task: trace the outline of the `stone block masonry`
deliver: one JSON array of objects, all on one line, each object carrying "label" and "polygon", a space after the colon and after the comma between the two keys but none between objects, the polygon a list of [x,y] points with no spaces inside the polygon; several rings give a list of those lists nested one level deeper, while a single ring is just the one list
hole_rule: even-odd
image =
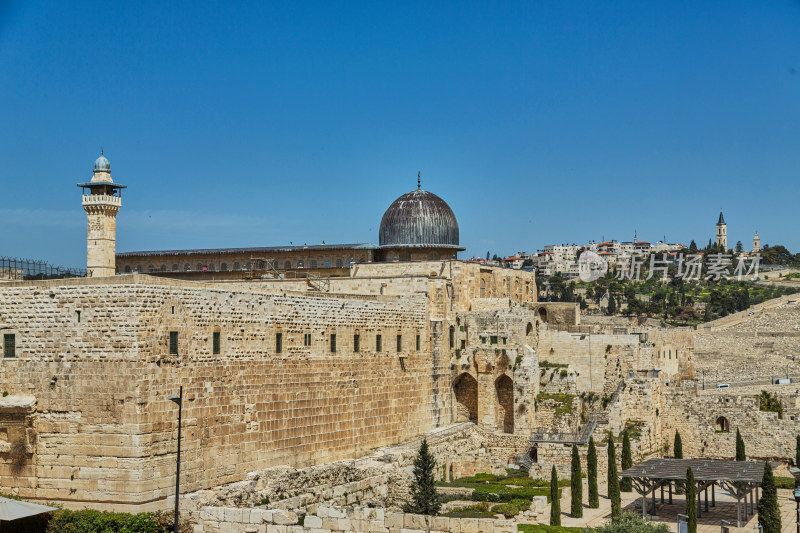
[{"label": "stone block masonry", "polygon": [[513,521],[489,519],[435,517],[387,511],[383,509],[357,507],[345,509],[329,506],[319,505],[310,513],[305,515],[300,526],[298,515],[288,511],[254,508],[250,509],[207,507],[193,513],[190,519],[197,524],[194,533],[342,533],[346,532],[359,533],[517,533],[517,527]]},{"label": "stone block masonry", "polygon": [[[439,399],[433,390],[430,330],[424,296],[394,297],[347,297],[274,294],[256,289],[229,288],[139,276],[119,276],[113,279],[10,283],[0,287],[0,334],[15,335],[16,356],[0,360],[0,391],[34,397],[36,407],[13,424],[31,429],[24,435],[29,448],[20,458],[0,451],[0,484],[25,498],[63,502],[67,505],[137,511],[165,507],[174,487],[177,411],[167,397],[184,386],[182,484],[185,493],[244,479],[249,472],[284,464],[300,467],[361,456],[372,449],[405,441],[432,429],[435,411],[447,410],[446,399]],[[376,350],[376,336],[382,335],[382,346]],[[420,349],[416,350],[416,335],[421,336]]]}]

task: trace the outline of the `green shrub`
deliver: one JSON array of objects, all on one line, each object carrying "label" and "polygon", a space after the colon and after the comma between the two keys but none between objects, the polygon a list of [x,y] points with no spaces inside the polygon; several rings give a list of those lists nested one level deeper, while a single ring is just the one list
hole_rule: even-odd
[{"label": "green shrub", "polygon": [[[52,513],[52,517],[47,526],[46,533],[107,533],[111,532],[120,533],[170,533],[173,529],[173,514],[165,512],[129,514],[130,513],[117,513],[88,510],[73,511],[65,510],[60,510]],[[182,520],[179,528],[182,533],[190,533],[192,529],[188,521]]]},{"label": "green shrub", "polygon": [[492,513],[497,514],[502,514],[506,518],[511,518],[515,516],[520,513],[520,508],[510,503],[505,503],[492,507]]},{"label": "green shrub", "polygon": [[795,481],[793,477],[779,477],[775,476],[774,479],[776,488],[781,489],[794,489],[795,485]]},{"label": "green shrub", "polygon": [[604,526],[592,530],[596,533],[669,533],[670,529],[665,523],[654,523],[644,520],[634,513],[626,512],[621,515],[617,520],[607,522]]},{"label": "green shrub", "polygon": [[527,524],[519,524],[517,527],[520,532],[525,533],[580,533],[583,531],[593,531],[591,530],[582,530],[581,528],[573,527]]}]

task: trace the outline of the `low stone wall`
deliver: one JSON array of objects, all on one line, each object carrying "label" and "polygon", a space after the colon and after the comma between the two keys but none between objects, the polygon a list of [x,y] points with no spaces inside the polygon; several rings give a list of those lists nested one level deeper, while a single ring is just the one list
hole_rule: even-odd
[{"label": "low stone wall", "polygon": [[346,532],[365,533],[516,533],[517,527],[513,521],[506,520],[436,517],[395,512],[389,512],[379,508],[360,508],[342,509],[318,504],[315,509],[301,520],[295,513],[279,510],[254,508],[250,509],[207,507],[190,515],[190,520],[195,524],[193,533],[342,533]]}]

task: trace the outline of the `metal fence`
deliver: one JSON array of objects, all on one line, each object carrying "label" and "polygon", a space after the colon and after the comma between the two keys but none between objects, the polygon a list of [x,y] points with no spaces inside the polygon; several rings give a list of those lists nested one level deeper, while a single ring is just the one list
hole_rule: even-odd
[{"label": "metal fence", "polygon": [[85,277],[87,272],[83,269],[66,268],[59,266],[55,266],[43,261],[5,257],[0,257],[0,280],[38,280]]}]

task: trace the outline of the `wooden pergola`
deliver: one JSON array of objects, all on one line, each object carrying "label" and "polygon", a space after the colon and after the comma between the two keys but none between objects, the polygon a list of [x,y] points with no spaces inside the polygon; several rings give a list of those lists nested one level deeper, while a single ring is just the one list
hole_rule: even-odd
[{"label": "wooden pergola", "polygon": [[[737,527],[741,527],[742,519],[748,520],[750,516],[755,514],[758,502],[758,490],[764,474],[765,463],[752,461],[715,460],[709,459],[656,459],[646,461],[620,473],[620,477],[630,478],[635,489],[642,497],[642,518],[646,515],[647,494],[652,494],[651,516],[655,517],[656,501],[656,488],[661,490],[661,504],[665,499],[665,487],[668,487],[668,502],[672,505],[673,483],[685,485],[687,469],[691,468],[695,478],[697,498],[697,517],[701,517],[702,513],[709,511],[709,486],[711,490],[711,507],[716,507],[715,487],[719,486],[722,490],[736,498],[737,502]],[[705,494],[705,507],[703,511],[701,498]]]}]

